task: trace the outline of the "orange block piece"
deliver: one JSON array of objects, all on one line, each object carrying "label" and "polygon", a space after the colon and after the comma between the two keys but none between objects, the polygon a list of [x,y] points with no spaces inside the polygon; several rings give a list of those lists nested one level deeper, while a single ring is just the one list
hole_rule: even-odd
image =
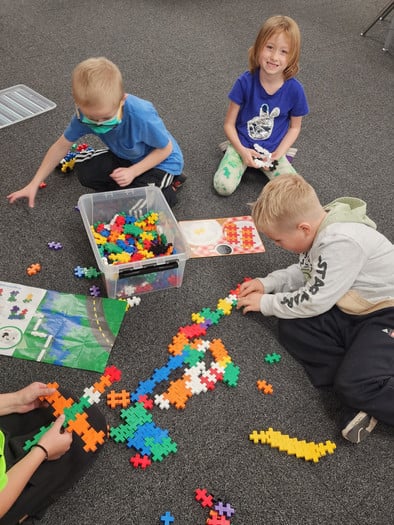
[{"label": "orange block piece", "polygon": [[28,275],[31,276],[36,274],[41,271],[41,265],[38,263],[33,263],[35,264],[31,264],[26,270]]},{"label": "orange block piece", "polygon": [[55,381],[54,383],[47,383],[47,387],[57,389],[54,393],[48,396],[41,396],[40,399],[48,402],[53,407],[54,411],[54,416],[59,417],[63,412],[65,408],[69,408],[74,402],[72,398],[67,399],[57,390],[59,386]]},{"label": "orange block piece", "polygon": [[105,433],[102,431],[97,432],[92,426],[80,437],[85,444],[83,448],[86,452],[95,452],[97,449],[97,444],[101,445],[104,443]]},{"label": "orange block piece", "polygon": [[70,432],[74,431],[77,435],[81,436],[86,433],[87,433],[90,428],[91,428],[90,425],[87,420],[88,414],[84,412],[82,413],[77,414],[75,420],[70,420],[68,425],[66,429],[69,433]]},{"label": "orange block piece", "polygon": [[221,339],[215,339],[210,342],[210,350],[216,362],[223,360],[223,358],[228,357],[229,357],[229,355],[226,349],[223,344]]},{"label": "orange block piece", "polygon": [[94,389],[99,392],[102,393],[104,392],[106,387],[108,387],[112,385],[112,382],[109,376],[105,375],[104,375],[100,377],[100,382],[97,383],[97,382],[93,384]]},{"label": "orange block piece", "polygon": [[187,399],[192,396],[192,391],[186,386],[186,382],[190,381],[189,375],[172,382],[170,386],[167,391],[163,394],[163,398],[166,399],[178,409],[185,408],[186,403]]},{"label": "orange block piece", "polygon": [[169,354],[170,353],[174,355],[177,355],[181,354],[183,350],[185,345],[189,343],[189,340],[186,335],[180,332],[178,332],[176,336],[173,337],[172,342],[168,347]]},{"label": "orange block piece", "polygon": [[263,380],[258,380],[257,383],[257,388],[262,391],[263,391],[264,394],[273,394],[273,388],[271,384],[267,383],[267,381]]},{"label": "orange block piece", "polygon": [[120,392],[116,392],[112,389],[107,395],[107,405],[111,407],[113,409],[118,406],[122,406],[124,408],[128,407],[130,404],[130,392],[125,390],[123,390]]}]

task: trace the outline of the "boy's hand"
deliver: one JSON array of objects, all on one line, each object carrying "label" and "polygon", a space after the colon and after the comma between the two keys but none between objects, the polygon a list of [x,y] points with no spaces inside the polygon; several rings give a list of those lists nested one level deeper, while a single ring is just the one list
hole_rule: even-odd
[{"label": "boy's hand", "polygon": [[256,312],[260,311],[260,304],[261,298],[263,295],[263,293],[253,292],[248,295],[240,299],[238,299],[237,308],[238,309],[244,308],[243,309],[243,314],[245,314],[251,311],[256,311]]},{"label": "boy's hand", "polygon": [[264,293],[264,287],[260,280],[256,279],[252,279],[244,282],[241,284],[240,289],[238,296],[240,298],[246,297],[248,295],[254,292],[258,292],[262,294]]},{"label": "boy's hand", "polygon": [[116,168],[110,175],[110,176],[120,187],[124,187],[129,186],[138,175],[134,173],[133,166],[127,168],[125,167]]},{"label": "boy's hand", "polygon": [[28,204],[30,208],[33,208],[35,203],[35,197],[37,192],[37,188],[36,187],[31,185],[32,184],[28,184],[28,185],[21,189],[8,195],[7,198],[9,203],[12,204],[18,200],[19,199],[23,198],[27,198],[28,200]]}]

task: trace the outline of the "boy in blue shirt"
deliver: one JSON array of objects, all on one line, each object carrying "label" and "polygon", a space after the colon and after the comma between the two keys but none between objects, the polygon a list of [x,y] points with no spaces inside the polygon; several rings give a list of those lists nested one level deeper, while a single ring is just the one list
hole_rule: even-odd
[{"label": "boy in blue shirt", "polygon": [[176,189],[185,178],[182,174],[183,158],[179,145],[168,131],[153,105],[149,102],[124,92],[122,76],[117,66],[104,57],[88,59],[77,65],[72,74],[72,90],[76,108],[76,112],[64,133],[49,149],[31,182],[21,190],[11,193],[8,197],[10,204],[23,197],[28,199],[29,206],[33,207],[37,191],[40,185],[59,163],[74,143],[87,134],[93,134],[99,137],[108,149],[93,151],[83,157],[83,162],[78,164],[77,175],[82,185],[98,191],[109,191],[126,188],[155,185],[160,188],[171,206],[176,203]]}]

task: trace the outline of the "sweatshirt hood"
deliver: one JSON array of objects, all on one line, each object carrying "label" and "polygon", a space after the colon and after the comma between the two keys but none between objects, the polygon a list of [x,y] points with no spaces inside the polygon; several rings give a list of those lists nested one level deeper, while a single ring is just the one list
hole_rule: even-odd
[{"label": "sweatshirt hood", "polygon": [[366,203],[361,199],[350,197],[342,197],[335,200],[323,207],[328,212],[327,215],[320,225],[319,230],[320,231],[331,224],[340,222],[343,223],[361,223],[374,229],[376,229],[376,225],[366,214]]}]

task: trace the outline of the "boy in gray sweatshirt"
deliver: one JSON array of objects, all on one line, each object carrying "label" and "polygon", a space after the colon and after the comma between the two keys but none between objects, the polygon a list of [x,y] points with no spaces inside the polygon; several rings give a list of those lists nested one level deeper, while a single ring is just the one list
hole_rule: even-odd
[{"label": "boy in gray sweatshirt", "polygon": [[378,420],[394,426],[394,343],[392,335],[394,328],[394,245],[377,231],[375,223],[366,216],[366,203],[356,198],[339,198],[323,208],[312,187],[300,175],[281,175],[268,183],[253,206],[252,215],[258,229],[278,245],[299,255],[299,261],[285,269],[275,271],[262,278],[253,279],[242,284],[237,305],[243,312],[258,311],[267,316],[273,315],[279,318],[279,339],[288,352],[302,364],[314,387],[332,386],[345,406],[342,428],[343,437],[354,443],[358,443],[371,433]]}]

